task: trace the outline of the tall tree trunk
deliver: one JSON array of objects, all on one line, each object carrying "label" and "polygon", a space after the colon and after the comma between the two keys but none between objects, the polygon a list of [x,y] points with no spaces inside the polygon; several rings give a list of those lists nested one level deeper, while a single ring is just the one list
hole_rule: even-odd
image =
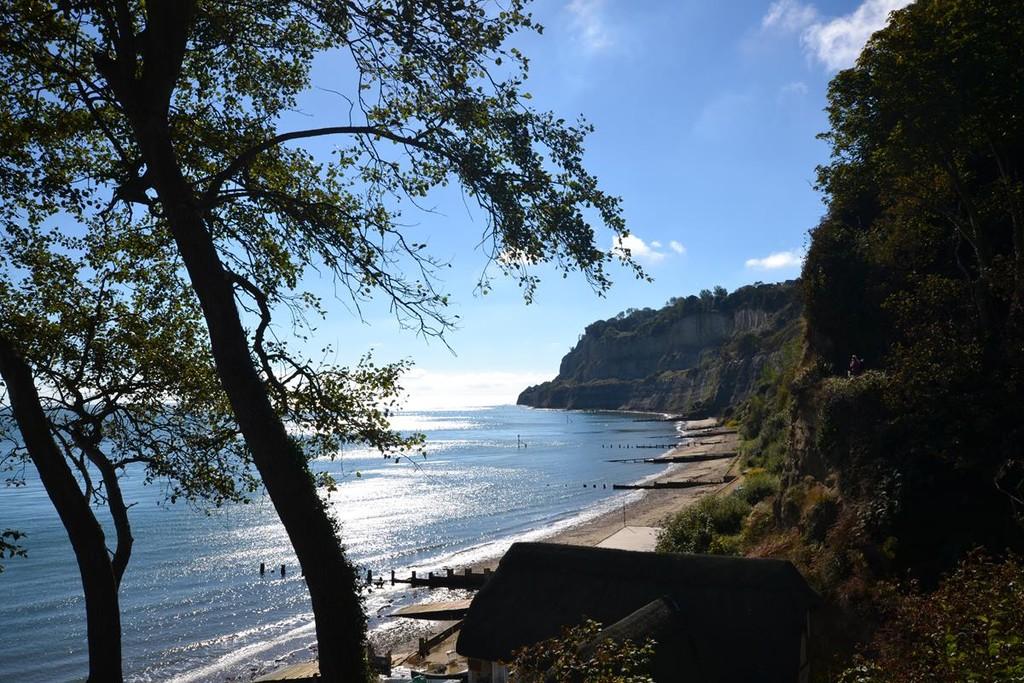
[{"label": "tall tree trunk", "polygon": [[316,625],[321,676],[328,681],[363,681],[367,676],[364,651],[365,637],[365,616],[358,592],[356,571],[343,552],[334,523],[320,497],[300,447],[292,441],[270,401],[266,386],[252,359],[248,339],[235,305],[233,285],[224,269],[211,236],[197,208],[194,193],[181,174],[163,122],[151,120],[139,130],[141,146],[172,233],[204,313],[217,371],[241,430],[272,501],[298,557],[310,593]]},{"label": "tall tree trunk", "polygon": [[366,619],[358,589],[356,572],[344,554],[334,522],[318,494],[303,452],[290,438],[281,419],[272,406],[266,386],[252,358],[248,339],[235,304],[233,284],[224,268],[202,212],[197,191],[186,179],[172,143],[169,111],[195,13],[195,2],[153,0],[145,5],[146,29],[136,35],[129,24],[113,39],[115,54],[96,54],[96,66],[127,113],[149,177],[204,314],[217,372],[253,459],[300,562],[311,597],[317,635],[321,676],[327,681],[366,681],[367,673],[364,650]]},{"label": "tall tree trunk", "polygon": [[6,338],[0,336],[0,376],[6,384],[15,419],[30,457],[38,471],[43,485],[67,532],[77,559],[85,597],[89,659],[89,681],[96,683],[119,682],[123,680],[121,656],[121,632],[118,593],[102,529],[65,460],[50,434],[48,421],[43,410],[30,368]]}]

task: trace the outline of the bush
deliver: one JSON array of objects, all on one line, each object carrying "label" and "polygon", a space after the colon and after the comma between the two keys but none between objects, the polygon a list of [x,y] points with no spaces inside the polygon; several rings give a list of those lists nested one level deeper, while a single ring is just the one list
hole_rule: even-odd
[{"label": "bush", "polygon": [[770,500],[765,500],[755,505],[745,520],[740,535],[741,543],[746,549],[755,545],[776,529],[776,521]]},{"label": "bush", "polygon": [[673,552],[735,554],[739,550],[737,542],[722,540],[721,536],[737,536],[741,530],[744,521],[751,510],[751,505],[736,495],[727,496],[708,496],[673,516],[659,536],[657,549],[661,552]]},{"label": "bush", "polygon": [[871,648],[839,679],[844,683],[907,683],[919,681],[955,682],[966,681],[1024,681],[1024,567],[1015,556],[998,563],[975,551],[931,594],[921,594],[914,588],[904,593],[895,592],[891,601],[892,611],[886,624],[876,632]]},{"label": "bush", "polygon": [[649,639],[642,644],[605,640],[592,649],[588,646],[599,634],[601,625],[589,619],[582,625],[563,628],[560,636],[517,650],[514,654],[512,669],[515,680],[529,682],[552,681],[571,683],[648,683],[652,680],[649,674],[650,663],[654,653],[654,641]]},{"label": "bush", "polygon": [[809,492],[804,502],[799,524],[806,541],[822,542],[837,518],[840,510],[839,498],[834,492],[822,487],[816,487]]},{"label": "bush", "polygon": [[761,469],[753,469],[746,474],[740,486],[734,494],[752,506],[775,495],[779,491],[780,485],[779,478]]}]

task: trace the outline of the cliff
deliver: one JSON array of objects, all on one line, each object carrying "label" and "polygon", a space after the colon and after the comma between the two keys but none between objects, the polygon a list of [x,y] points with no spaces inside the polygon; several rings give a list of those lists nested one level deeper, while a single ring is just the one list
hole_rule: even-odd
[{"label": "cliff", "polygon": [[562,359],[558,376],[554,380],[523,390],[516,403],[541,408],[612,409],[685,413],[691,415],[718,413],[746,398],[762,378],[767,367],[777,366],[784,344],[799,336],[801,308],[796,280],[774,285],[750,285],[727,295],[723,290],[673,300],[661,309],[630,310],[614,318],[590,324],[573,349]]}]

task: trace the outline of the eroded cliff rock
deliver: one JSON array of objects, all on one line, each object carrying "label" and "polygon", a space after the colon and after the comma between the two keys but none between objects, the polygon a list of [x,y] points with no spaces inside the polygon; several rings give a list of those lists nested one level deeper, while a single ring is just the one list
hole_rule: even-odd
[{"label": "eroded cliff rock", "polygon": [[721,412],[745,398],[778,360],[784,345],[799,336],[801,308],[796,280],[779,284],[746,286],[726,296],[723,291],[673,300],[661,309],[635,310],[589,325],[574,348],[563,358],[557,378],[522,391],[517,403],[542,408],[605,409],[674,412],[696,415]]}]

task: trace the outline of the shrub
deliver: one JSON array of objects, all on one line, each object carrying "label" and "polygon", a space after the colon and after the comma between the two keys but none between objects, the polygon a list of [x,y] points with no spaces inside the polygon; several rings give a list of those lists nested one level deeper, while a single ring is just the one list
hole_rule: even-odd
[{"label": "shrub", "polygon": [[708,496],[673,516],[659,536],[657,549],[662,552],[674,552],[735,554],[738,550],[738,543],[727,542],[716,538],[722,536],[734,536],[740,533],[744,521],[751,510],[751,505],[741,498],[734,495],[727,496]]},{"label": "shrub", "polygon": [[832,491],[823,487],[819,486],[810,490],[804,501],[799,524],[806,540],[820,542],[824,541],[829,530],[837,519],[840,507],[838,496]]},{"label": "shrub", "polygon": [[966,681],[1024,681],[1024,567],[1016,556],[997,562],[975,551],[930,594],[921,594],[913,586],[909,592],[895,594],[891,601],[892,611],[886,624],[877,631],[870,648],[840,679],[843,683],[907,683],[919,681],[955,682]]},{"label": "shrub", "polygon": [[755,505],[743,523],[740,538],[743,546],[748,549],[758,543],[776,528],[776,522],[772,507],[771,501],[765,500]]},{"label": "shrub", "polygon": [[778,477],[760,469],[756,469],[748,472],[745,476],[740,487],[736,491],[735,495],[741,498],[752,506],[775,495],[779,491],[780,482]]},{"label": "shrub", "polygon": [[560,636],[517,650],[514,654],[512,669],[515,680],[528,682],[551,681],[571,683],[648,683],[652,680],[649,675],[650,663],[654,653],[654,641],[650,639],[640,645],[632,641],[620,642],[605,640],[593,648],[585,647],[600,633],[601,625],[589,619],[582,625],[563,628]]}]

